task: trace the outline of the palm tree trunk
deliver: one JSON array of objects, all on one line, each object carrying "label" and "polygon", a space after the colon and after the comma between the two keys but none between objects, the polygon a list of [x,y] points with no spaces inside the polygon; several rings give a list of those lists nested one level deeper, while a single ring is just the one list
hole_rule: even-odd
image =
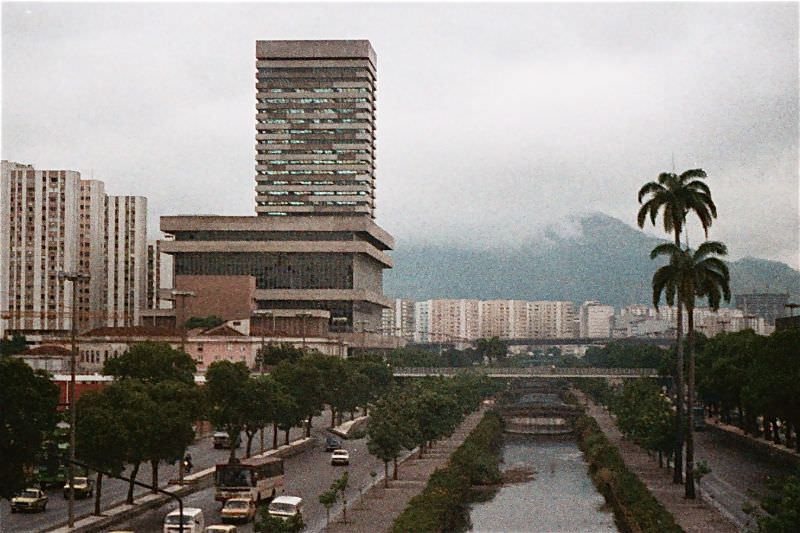
[{"label": "palm tree trunk", "polygon": [[693,408],[694,404],[695,372],[695,352],[694,333],[693,304],[687,307],[689,357],[687,377],[687,410],[688,414],[687,418],[686,435],[686,464],[685,497],[689,499],[695,499],[694,472],[693,420],[694,416]]},{"label": "palm tree trunk", "polygon": [[[675,376],[676,394],[675,451],[673,478],[673,483],[683,483],[683,443],[684,397],[683,374],[684,370],[683,351],[683,320],[682,301],[680,291],[676,291],[677,302],[676,325],[676,372]],[[674,244],[680,248],[680,228],[675,227]]]}]

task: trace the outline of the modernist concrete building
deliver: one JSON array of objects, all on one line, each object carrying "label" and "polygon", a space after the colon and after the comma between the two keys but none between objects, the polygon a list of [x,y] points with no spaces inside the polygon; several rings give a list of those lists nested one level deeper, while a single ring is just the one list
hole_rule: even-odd
[{"label": "modernist concrete building", "polygon": [[158,243],[147,244],[147,262],[146,309],[160,309],[161,300],[160,296],[161,280],[160,247]]},{"label": "modernist concrete building", "polygon": [[[224,287],[225,298],[246,291],[252,279],[254,305],[260,311],[293,310],[299,315],[314,310],[328,310],[333,328],[359,337],[350,344],[357,345],[367,337],[363,332],[377,332],[381,325],[381,310],[393,303],[382,294],[382,270],[392,266],[392,259],[385,253],[394,246],[394,239],[367,217],[238,217],[216,216],[167,216],[161,218],[161,230],[169,237],[160,243],[161,251],[172,256],[174,265],[175,287],[182,290],[196,289],[205,277]],[[235,282],[238,277],[244,286],[236,292],[230,284]],[[249,316],[223,316],[224,320]],[[187,305],[195,305],[190,297]],[[238,314],[247,314],[243,307]]]},{"label": "modernist concrete building", "polygon": [[104,323],[105,311],[106,278],[105,223],[106,196],[104,182],[97,180],[81,180],[79,226],[80,239],[79,260],[79,271],[89,275],[89,280],[81,283],[78,297],[79,313],[78,318],[80,331],[97,327]]},{"label": "modernist concrete building", "polygon": [[0,315],[3,325],[1,335],[10,330],[26,334],[63,332],[71,328],[73,283],[62,283],[57,276],[59,271],[76,271],[79,265],[79,247],[80,173],[69,170],[36,170],[31,166],[2,160],[2,180],[0,184]]},{"label": "modernist concrete building", "polygon": [[119,326],[134,326],[140,324],[141,311],[147,308],[147,199],[139,196],[107,196],[105,221],[106,229],[105,247],[106,251],[106,325],[110,327]]},{"label": "modernist concrete building", "polygon": [[345,40],[341,41],[256,41],[257,82],[256,169],[256,213],[268,216],[305,215],[362,215],[374,218],[375,199],[375,110],[376,54],[367,40]]}]

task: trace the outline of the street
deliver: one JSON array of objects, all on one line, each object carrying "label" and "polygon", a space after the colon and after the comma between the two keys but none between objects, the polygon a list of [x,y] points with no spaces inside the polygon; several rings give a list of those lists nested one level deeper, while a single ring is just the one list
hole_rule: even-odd
[{"label": "street", "polygon": [[[53,487],[47,490],[49,499],[46,512],[28,514],[10,513],[10,503],[4,499],[0,508],[0,531],[18,533],[32,533],[44,531],[67,521],[67,501],[63,496],[62,487]],[[200,439],[188,448],[193,458],[193,472],[210,467],[218,463],[227,461],[230,450],[214,448],[211,437]],[[104,477],[102,491],[102,508],[105,509],[124,501],[128,491],[128,482]],[[162,464],[159,468],[160,486],[164,487],[168,480],[178,478],[177,466]],[[75,516],[78,517],[92,512],[94,508],[94,498],[75,500]],[[137,480],[147,483],[151,482],[151,472],[149,463],[141,465]],[[320,417],[314,417],[314,426],[327,427],[330,421],[330,414],[327,410]],[[272,431],[270,425],[265,433],[265,450],[270,448],[272,441]],[[291,440],[299,438],[303,435],[303,428],[293,428],[290,433]],[[257,434],[254,440],[252,453],[260,453],[260,440]],[[238,457],[244,455],[245,435],[242,433],[242,445],[237,452]],[[146,493],[147,489],[135,487],[135,495]],[[279,431],[279,445],[284,443],[284,433]],[[130,467],[124,473],[130,475]]]},{"label": "street", "polygon": [[[318,496],[329,488],[332,481],[340,477],[345,471],[349,471],[349,483],[347,492],[348,508],[358,501],[359,487],[366,487],[372,480],[370,471],[383,473],[383,464],[368,453],[365,439],[343,441],[343,447],[350,452],[350,467],[330,466],[330,453],[324,452],[324,437],[328,434],[323,423],[317,423],[311,434],[319,439],[314,448],[296,456],[285,459],[285,494],[303,497],[304,503],[304,518],[307,532],[317,532],[324,529],[326,520],[325,508],[318,502]],[[160,531],[166,514],[177,507],[171,502],[158,509],[149,512],[131,521],[121,524],[116,528],[131,530],[141,533]],[[214,488],[211,487],[184,498],[184,507],[201,507],[204,512],[206,525],[221,523],[219,512],[221,505],[214,500]],[[238,529],[248,533],[253,531],[253,524],[249,523]],[[332,515],[342,508],[340,504],[332,509]]]}]

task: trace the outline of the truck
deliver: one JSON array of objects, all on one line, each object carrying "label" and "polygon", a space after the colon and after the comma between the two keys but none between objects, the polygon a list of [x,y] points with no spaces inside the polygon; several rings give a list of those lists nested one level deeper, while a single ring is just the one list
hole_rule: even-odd
[{"label": "truck", "polygon": [[48,500],[48,497],[45,492],[38,488],[27,488],[16,496],[11,499],[11,512],[34,512],[45,511]]}]

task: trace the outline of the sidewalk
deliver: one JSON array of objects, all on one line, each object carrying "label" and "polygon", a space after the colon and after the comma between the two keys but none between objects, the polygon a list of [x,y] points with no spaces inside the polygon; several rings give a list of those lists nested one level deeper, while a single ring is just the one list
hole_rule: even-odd
[{"label": "sidewalk", "polygon": [[647,487],[653,495],[674,517],[679,526],[687,533],[734,533],[740,530],[715,508],[700,499],[692,500],[685,499],[683,485],[672,483],[671,471],[665,468],[659,468],[657,461],[651,457],[641,448],[628,440],[624,440],[611,416],[606,409],[596,405],[579,391],[573,391],[587,409],[587,413],[594,418],[610,442],[617,447],[626,465]]},{"label": "sidewalk", "polygon": [[[389,531],[394,520],[405,508],[410,500],[424,489],[431,474],[438,468],[446,464],[450,456],[463,442],[480,421],[486,409],[482,408],[467,417],[449,439],[439,442],[420,459],[417,454],[413,454],[399,464],[397,481],[389,480],[389,488],[384,488],[384,484],[381,476],[373,487],[364,493],[363,499],[349,504],[347,511],[347,523],[340,523],[341,515],[332,516],[330,525],[323,530],[329,533],[377,533]],[[392,476],[392,465],[388,473]]]}]

